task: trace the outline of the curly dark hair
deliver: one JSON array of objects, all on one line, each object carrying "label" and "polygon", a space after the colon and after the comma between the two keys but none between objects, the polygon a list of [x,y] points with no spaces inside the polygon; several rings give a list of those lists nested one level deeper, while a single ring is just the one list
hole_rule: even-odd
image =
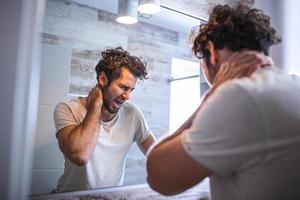
[{"label": "curly dark hair", "polygon": [[192,50],[195,56],[202,59],[203,57],[206,62],[209,62],[210,53],[207,48],[208,41],[211,41],[214,45],[216,49],[220,49],[227,48],[232,51],[235,52],[245,49],[261,51],[267,56],[271,45],[279,43],[281,41],[280,37],[276,34],[276,30],[271,25],[269,16],[263,14],[262,10],[251,8],[248,5],[240,4],[235,7],[231,7],[227,5],[218,5],[214,7],[209,17],[208,22],[199,26],[198,30],[192,31],[192,41],[193,45]]},{"label": "curly dark hair", "polygon": [[111,83],[112,81],[121,77],[121,69],[124,67],[128,69],[134,76],[142,80],[147,79],[148,74],[146,69],[147,63],[140,58],[131,55],[121,47],[116,47],[118,48],[111,49],[107,49],[101,53],[102,57],[98,63],[95,68],[95,70],[97,74],[97,80],[98,80],[100,72],[102,72],[103,71],[106,75],[108,79],[108,83]]}]

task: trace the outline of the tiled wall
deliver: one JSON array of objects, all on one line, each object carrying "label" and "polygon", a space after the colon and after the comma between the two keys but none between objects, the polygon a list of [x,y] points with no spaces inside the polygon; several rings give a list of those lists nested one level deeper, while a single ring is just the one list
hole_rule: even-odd
[{"label": "tiled wall", "polygon": [[[68,83],[68,90],[66,94],[87,95],[90,88],[94,86],[96,82],[94,68],[99,60],[101,51],[107,48],[121,46],[129,51],[132,55],[141,56],[147,61],[150,74],[150,78],[139,84],[135,91],[133,92],[131,100],[137,104],[141,109],[153,133],[158,137],[168,132],[169,121],[170,84],[167,80],[170,78],[172,57],[192,60],[190,48],[187,43],[188,34],[177,32],[153,25],[142,22],[128,26],[115,22],[115,15],[108,12],[99,10],[74,3],[70,1],[52,0],[47,0],[46,11],[41,41],[44,44],[50,44],[58,47],[63,46],[69,46],[71,53],[71,61],[68,67],[70,72]],[[129,154],[126,169],[125,180],[125,184],[145,183],[145,177],[144,156],[139,151],[135,144]],[[43,162],[42,157],[36,162]],[[53,84],[54,80],[47,82]],[[53,113],[50,108],[49,115]],[[51,140],[55,139],[53,134]]]},{"label": "tiled wall", "polygon": [[58,147],[55,135],[55,128],[53,120],[53,111],[57,102],[63,101],[68,98],[70,68],[69,67],[71,59],[71,52],[70,47],[66,46],[46,45],[42,45],[42,56],[40,81],[39,102],[38,107],[37,130],[35,141],[32,175],[32,183],[31,192],[35,194],[43,193],[47,193],[54,189],[58,179],[63,172],[64,163],[63,161],[63,157]]},{"label": "tiled wall", "polygon": [[115,15],[105,11],[96,10],[92,8],[81,6],[75,3],[67,3],[57,0],[51,0],[47,2],[45,21],[43,32],[43,43],[61,45],[70,45],[72,50],[72,55],[69,93],[76,94],[86,95],[91,87],[96,83],[94,68],[98,61],[102,50],[111,47],[121,46],[128,50],[132,55],[143,56],[147,62],[150,73],[150,79],[141,84],[132,95],[132,100],[140,106],[151,128],[156,135],[160,135],[166,133],[168,129],[170,85],[167,81],[170,77],[172,57],[187,59],[192,60],[191,56],[190,49],[186,42],[188,35],[163,28],[142,22],[128,26],[115,22]]}]

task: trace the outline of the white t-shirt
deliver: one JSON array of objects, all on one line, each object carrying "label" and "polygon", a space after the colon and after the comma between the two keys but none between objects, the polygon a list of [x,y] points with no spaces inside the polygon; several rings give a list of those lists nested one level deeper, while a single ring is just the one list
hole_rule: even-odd
[{"label": "white t-shirt", "polygon": [[214,172],[210,179],[212,198],[214,200],[265,200],[300,199],[300,84],[288,75],[277,69],[271,68],[259,70],[250,78],[229,81],[216,90],[214,94],[207,100],[196,117],[190,129],[184,131],[181,137],[186,152],[195,160]]},{"label": "white t-shirt", "polygon": [[[98,143],[95,148],[91,158],[87,164],[83,166],[76,165],[65,157],[65,168],[64,173],[59,180],[57,187],[57,192],[65,191],[69,191],[89,189],[93,188],[115,186],[122,185],[125,168],[126,156],[133,142],[142,143],[152,134],[140,110],[132,103],[126,101],[112,120],[108,122],[101,122]],[[70,125],[79,125],[83,120],[87,111],[77,98],[76,100],[61,103],[56,106],[54,113],[54,119],[57,132],[63,128]]]}]

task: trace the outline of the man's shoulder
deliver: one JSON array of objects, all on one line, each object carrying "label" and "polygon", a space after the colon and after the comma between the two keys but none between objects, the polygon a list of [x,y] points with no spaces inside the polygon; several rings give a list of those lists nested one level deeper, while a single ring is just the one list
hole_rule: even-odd
[{"label": "man's shoulder", "polygon": [[227,81],[218,87],[214,92],[210,101],[214,101],[221,102],[219,103],[223,104],[226,102],[230,102],[230,104],[234,104],[241,101],[242,98],[244,102],[245,103],[251,101],[251,99],[256,99],[255,97],[260,89],[261,91],[262,89],[261,85],[262,86],[264,81],[261,81],[261,79],[255,78],[257,80],[255,80],[251,77],[247,77],[243,78],[235,79]]},{"label": "man's shoulder", "polygon": [[252,92],[256,90],[261,90],[267,87],[268,88],[271,86],[277,87],[279,82],[280,83],[284,82],[288,83],[292,81],[293,81],[291,76],[290,76],[285,72],[279,69],[273,68],[269,68],[271,69],[263,69],[259,70],[249,77],[246,77],[229,81],[222,86],[226,88],[228,88],[226,87],[233,89],[240,90],[240,89]]},{"label": "man's shoulder", "polygon": [[247,77],[233,80],[226,82],[219,87],[216,92],[218,96],[222,99],[226,99],[233,102],[240,101],[242,96],[247,97],[243,99],[247,102],[252,101],[257,102],[279,95],[277,94],[285,94],[286,96],[293,95],[293,93],[298,87],[300,90],[300,85],[296,83],[295,79],[284,71],[279,69],[262,69],[254,73],[251,77]]},{"label": "man's shoulder", "polygon": [[59,112],[63,110],[72,110],[70,111],[77,110],[82,110],[83,108],[82,104],[80,103],[79,99],[71,99],[73,100],[68,100],[60,102],[55,106],[55,112]]},{"label": "man's shoulder", "polygon": [[126,101],[125,103],[124,101],[123,108],[123,109],[126,114],[130,113],[133,114],[137,114],[141,113],[141,111],[139,107],[134,103],[131,101]]},{"label": "man's shoulder", "polygon": [[[76,123],[76,125],[82,122],[85,116],[87,111],[85,107],[80,103],[79,99],[77,100],[70,100],[61,102],[56,105],[54,112],[54,117],[55,123],[58,123],[65,122],[64,126],[66,124],[70,125],[70,121],[75,125]],[[58,127],[56,128],[61,129],[61,127],[59,128]]]},{"label": "man's shoulder", "polygon": [[131,101],[128,101],[128,100],[124,102],[123,107],[126,109],[130,110],[134,110],[139,109],[137,105]]}]

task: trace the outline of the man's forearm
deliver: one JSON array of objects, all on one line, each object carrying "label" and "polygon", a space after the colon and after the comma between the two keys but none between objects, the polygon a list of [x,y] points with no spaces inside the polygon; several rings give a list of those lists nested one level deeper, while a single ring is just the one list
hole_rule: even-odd
[{"label": "man's forearm", "polygon": [[82,123],[71,130],[68,134],[68,138],[67,138],[63,140],[64,152],[70,160],[79,165],[87,163],[91,156],[94,149],[97,144],[98,140],[100,125],[100,120],[101,116],[99,112],[92,111],[88,111],[85,118]]}]

